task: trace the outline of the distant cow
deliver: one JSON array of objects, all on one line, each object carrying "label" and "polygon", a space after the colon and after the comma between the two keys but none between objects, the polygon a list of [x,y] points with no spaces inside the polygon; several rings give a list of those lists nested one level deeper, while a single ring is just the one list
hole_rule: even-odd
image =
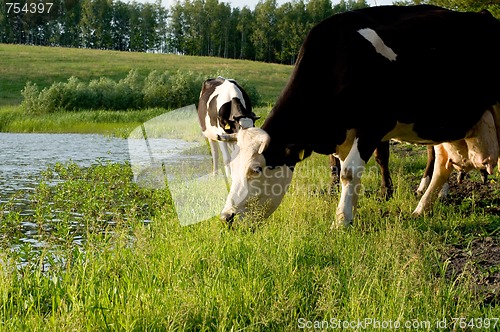
[{"label": "distant cow", "polygon": [[413,143],[432,145],[467,138],[484,113],[500,100],[500,22],[486,11],[478,13],[456,12],[433,6],[421,5],[417,6],[384,6],[367,8],[335,15],[313,27],[300,49],[296,64],[288,83],[261,128],[248,128],[225,138],[237,140],[240,152],[232,164],[232,185],[221,218],[231,220],[235,214],[245,214],[250,206],[261,209],[260,215],[268,216],[278,207],[292,178],[294,166],[312,153],[333,154],[342,161],[341,174],[342,191],[337,209],[337,225],[349,225],[354,217],[361,184],[360,180],[366,164],[379,143],[393,138]]},{"label": "distant cow", "polygon": [[218,136],[225,134],[230,134],[235,133],[242,128],[254,127],[254,121],[259,118],[253,113],[250,98],[244,90],[235,80],[219,77],[212,79],[208,79],[203,83],[198,106],[198,112],[199,120],[203,134],[209,141],[212,153],[213,161],[213,170],[216,174],[218,165],[218,153],[217,144],[219,145],[223,158],[226,174],[230,176],[230,170],[229,166],[230,158],[230,153],[228,143],[219,141]]}]

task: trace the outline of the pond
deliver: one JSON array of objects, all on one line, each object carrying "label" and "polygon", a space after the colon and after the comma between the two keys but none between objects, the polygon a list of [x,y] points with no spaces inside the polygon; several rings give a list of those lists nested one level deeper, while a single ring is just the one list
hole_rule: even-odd
[{"label": "pond", "polygon": [[39,181],[39,176],[49,165],[53,165],[57,162],[66,162],[71,161],[82,167],[88,166],[99,161],[106,162],[124,162],[129,160],[128,140],[93,134],[32,134],[0,133],[0,202],[4,202],[17,191],[31,191]]},{"label": "pond", "polygon": [[[21,211],[23,217],[22,226],[26,241],[32,241],[37,232],[36,227],[31,221],[34,212],[31,206],[32,195],[42,179],[42,173],[57,163],[72,163],[85,168],[94,164],[119,163],[130,163],[134,174],[134,180],[139,186],[159,190],[170,190],[180,223],[184,226],[199,222],[218,214],[227,194],[227,179],[220,176],[212,176],[212,162],[210,152],[204,138],[199,135],[187,141],[175,131],[175,135],[163,131],[158,132],[157,127],[168,128],[168,124],[172,124],[172,116],[178,116],[178,113],[170,113],[168,118],[159,117],[132,132],[129,139],[125,139],[93,134],[32,134],[0,133],[0,204],[9,202],[17,206],[16,210]],[[182,136],[188,132],[182,127]]]},{"label": "pond", "polygon": [[[194,106],[190,106],[163,114],[144,123],[132,131],[127,139],[111,137],[95,134],[34,134],[0,133],[0,204],[4,204],[2,230],[0,241],[15,252],[38,253],[49,245],[43,240],[47,235],[57,237],[57,229],[67,230],[72,237],[72,243],[78,246],[85,241],[84,235],[80,230],[87,225],[82,221],[94,218],[93,206],[70,207],[65,205],[57,208],[51,198],[39,202],[34,197],[40,192],[40,182],[53,188],[63,180],[57,177],[45,184],[44,173],[58,163],[75,165],[81,168],[104,165],[113,168],[128,163],[132,175],[125,182],[140,187],[151,193],[161,193],[166,190],[171,198],[172,210],[181,226],[188,226],[217,216],[224,204],[229,184],[222,171],[217,174],[213,173],[212,157],[206,140],[201,133]],[[114,218],[128,218],[117,211],[122,203],[134,201],[124,196],[133,191],[122,189],[112,194],[122,198],[122,202],[111,199],[117,207],[109,206],[103,201],[95,201],[99,211],[103,211],[104,217],[100,216],[95,219],[103,230],[109,226],[114,227]],[[86,184],[85,188],[72,188],[65,193],[64,201],[71,199],[78,201],[87,202],[85,197],[95,189]],[[141,197],[141,205],[152,206],[158,204],[145,198]],[[150,223],[151,215],[146,213],[139,218],[142,223]],[[13,231],[18,232],[12,237],[10,222],[14,222]],[[21,266],[29,260],[22,258]],[[218,167],[222,170],[223,166],[220,159]]]}]

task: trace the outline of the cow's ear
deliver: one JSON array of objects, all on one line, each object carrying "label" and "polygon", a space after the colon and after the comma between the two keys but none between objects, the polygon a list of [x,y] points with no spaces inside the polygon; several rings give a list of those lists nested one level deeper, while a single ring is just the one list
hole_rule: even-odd
[{"label": "cow's ear", "polygon": [[266,134],[267,135],[262,135],[260,141],[261,143],[258,150],[258,153],[261,154],[266,150],[269,145],[270,141],[270,136]]}]

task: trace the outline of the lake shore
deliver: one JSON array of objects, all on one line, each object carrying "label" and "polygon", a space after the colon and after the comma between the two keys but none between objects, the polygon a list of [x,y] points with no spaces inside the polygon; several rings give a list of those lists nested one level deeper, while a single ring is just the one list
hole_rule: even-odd
[{"label": "lake shore", "polygon": [[68,112],[57,112],[48,114],[36,115],[27,114],[22,110],[20,106],[8,106],[0,108],[0,132],[23,133],[77,133],[86,134],[90,133],[116,137],[126,138],[133,129],[152,118],[169,111],[165,109],[159,108],[140,110],[117,111],[101,110],[91,110]]}]

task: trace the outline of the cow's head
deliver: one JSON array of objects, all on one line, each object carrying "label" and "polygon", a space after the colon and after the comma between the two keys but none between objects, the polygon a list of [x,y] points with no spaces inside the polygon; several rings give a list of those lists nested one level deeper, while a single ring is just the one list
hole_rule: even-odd
[{"label": "cow's head", "polygon": [[231,222],[235,215],[243,215],[253,211],[257,216],[265,218],[269,216],[280,204],[289,186],[293,175],[292,168],[285,164],[276,166],[270,166],[263,153],[269,146],[271,138],[265,131],[259,128],[254,127],[241,130],[236,134],[226,135],[220,137],[221,140],[228,141],[237,141],[237,147],[232,155],[231,170],[231,175],[232,181],[230,191],[224,208],[221,213],[221,219]]}]

